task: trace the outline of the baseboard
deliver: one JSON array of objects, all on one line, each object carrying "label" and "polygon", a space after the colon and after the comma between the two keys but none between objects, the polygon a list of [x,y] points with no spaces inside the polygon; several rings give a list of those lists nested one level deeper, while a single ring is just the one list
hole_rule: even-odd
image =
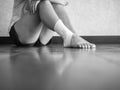
[{"label": "baseboard", "polygon": [[[90,42],[97,44],[120,44],[120,36],[82,36],[82,37]],[[13,44],[13,41],[9,38],[11,37],[0,37],[0,44]],[[52,44],[62,44],[63,42],[62,38],[57,36],[54,36],[51,41]]]},{"label": "baseboard", "polygon": [[[92,43],[99,44],[120,44],[120,36],[80,36],[83,38]],[[54,37],[51,42],[52,43],[59,44],[63,42],[62,38],[60,37]]]}]

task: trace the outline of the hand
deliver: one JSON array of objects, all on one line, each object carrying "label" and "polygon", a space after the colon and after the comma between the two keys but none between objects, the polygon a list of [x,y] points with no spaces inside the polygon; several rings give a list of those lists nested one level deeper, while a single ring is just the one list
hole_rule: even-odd
[{"label": "hand", "polygon": [[27,8],[29,8],[30,13],[35,13],[36,9],[37,11],[37,6],[40,1],[41,0],[28,0],[27,3],[28,4]]}]

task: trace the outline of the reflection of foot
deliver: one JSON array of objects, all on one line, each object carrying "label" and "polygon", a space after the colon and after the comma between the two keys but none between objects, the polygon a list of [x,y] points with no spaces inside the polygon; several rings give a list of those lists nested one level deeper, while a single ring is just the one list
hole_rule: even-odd
[{"label": "reflection of foot", "polygon": [[84,39],[80,37],[79,36],[74,34],[71,39],[70,45],[68,46],[64,46],[67,47],[76,48],[87,49],[91,49],[96,47],[96,45],[91,43],[90,43]]}]

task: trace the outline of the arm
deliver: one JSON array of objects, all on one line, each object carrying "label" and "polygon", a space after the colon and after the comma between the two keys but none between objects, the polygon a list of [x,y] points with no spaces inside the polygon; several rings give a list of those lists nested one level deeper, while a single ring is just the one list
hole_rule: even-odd
[{"label": "arm", "polygon": [[[37,6],[41,0],[27,0],[28,6],[30,13],[35,13],[36,9],[37,11]],[[66,0],[50,0],[51,4],[52,3],[60,4],[65,6],[68,5],[68,1]]]},{"label": "arm", "polygon": [[68,1],[66,0],[50,0],[51,3],[55,3],[60,4],[65,6],[68,5]]}]

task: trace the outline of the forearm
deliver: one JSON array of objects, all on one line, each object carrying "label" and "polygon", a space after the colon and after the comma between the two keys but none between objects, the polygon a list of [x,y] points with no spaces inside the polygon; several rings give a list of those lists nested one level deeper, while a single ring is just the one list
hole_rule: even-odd
[{"label": "forearm", "polygon": [[66,0],[50,0],[51,3],[54,3],[66,6],[66,4],[67,6],[69,2]]}]

